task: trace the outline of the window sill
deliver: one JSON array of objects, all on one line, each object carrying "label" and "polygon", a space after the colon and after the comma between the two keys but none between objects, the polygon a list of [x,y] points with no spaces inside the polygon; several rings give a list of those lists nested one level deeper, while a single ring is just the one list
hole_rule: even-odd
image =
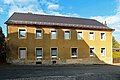
[{"label": "window sill", "polygon": [[17,38],[20,39],[28,39],[26,38]]},{"label": "window sill", "polygon": [[52,56],[52,58],[57,58],[57,56]]},{"label": "window sill", "polygon": [[105,55],[101,55],[101,57],[107,57]]},{"label": "window sill", "polygon": [[73,56],[70,56],[74,58],[75,57],[77,57],[77,55]]},{"label": "window sill", "polygon": [[51,40],[56,40],[58,38],[51,38]]},{"label": "window sill", "polygon": [[80,40],[84,40],[82,39],[77,39]]},{"label": "window sill", "polygon": [[101,39],[101,41],[106,41],[106,39]]},{"label": "window sill", "polygon": [[38,59],[43,57],[36,57]]},{"label": "window sill", "polygon": [[90,57],[95,57],[95,55],[90,55]]},{"label": "window sill", "polygon": [[90,39],[88,40],[93,41],[95,39]]},{"label": "window sill", "polygon": [[34,38],[37,39],[44,39],[42,38]]}]

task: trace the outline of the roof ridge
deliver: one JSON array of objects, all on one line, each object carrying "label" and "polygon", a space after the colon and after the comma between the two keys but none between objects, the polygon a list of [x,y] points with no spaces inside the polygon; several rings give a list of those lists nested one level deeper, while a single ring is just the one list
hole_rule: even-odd
[{"label": "roof ridge", "polygon": [[30,12],[26,13],[16,12],[13,13],[16,14],[16,13],[19,14],[29,14],[41,16],[45,16],[56,17],[66,18],[79,19],[87,20],[91,20],[98,21],[94,19],[82,18],[78,17],[66,16],[53,15],[49,14],[41,14],[29,13]]}]

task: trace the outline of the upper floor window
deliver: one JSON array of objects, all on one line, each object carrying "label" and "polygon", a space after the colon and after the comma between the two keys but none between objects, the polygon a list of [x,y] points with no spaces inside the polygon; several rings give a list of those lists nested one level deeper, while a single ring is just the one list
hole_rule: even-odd
[{"label": "upper floor window", "polygon": [[101,35],[101,40],[105,40],[106,35],[104,34],[106,33],[101,33],[100,37]]},{"label": "upper floor window", "polygon": [[71,57],[77,57],[77,48],[71,48]]},{"label": "upper floor window", "polygon": [[70,39],[70,31],[65,31],[64,34],[64,38],[66,39]]},{"label": "upper floor window", "polygon": [[90,48],[90,56],[94,56],[95,55],[94,48]]},{"label": "upper floor window", "polygon": [[19,38],[26,38],[26,29],[19,29]]},{"label": "upper floor window", "polygon": [[19,48],[19,58],[21,59],[25,59],[26,57],[26,48]]},{"label": "upper floor window", "polygon": [[80,41],[82,38],[82,32],[77,32],[77,37]]},{"label": "upper floor window", "polygon": [[42,30],[40,29],[36,29],[36,38],[37,38],[41,39],[42,37]]},{"label": "upper floor window", "polygon": [[89,39],[92,40],[94,39],[94,32],[90,32],[89,35]]},{"label": "upper floor window", "polygon": [[101,56],[105,56],[106,55],[106,51],[105,48],[101,48]]},{"label": "upper floor window", "polygon": [[51,56],[53,57],[57,57],[57,48],[51,48]]},{"label": "upper floor window", "polygon": [[56,39],[57,37],[57,31],[55,30],[51,30],[51,39]]}]

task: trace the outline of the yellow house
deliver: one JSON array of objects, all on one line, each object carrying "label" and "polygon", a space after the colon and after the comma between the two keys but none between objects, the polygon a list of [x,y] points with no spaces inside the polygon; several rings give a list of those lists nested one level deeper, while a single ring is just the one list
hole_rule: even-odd
[{"label": "yellow house", "polygon": [[44,15],[28,13],[15,13],[5,22],[7,25],[7,32],[8,44],[10,49],[9,58],[8,62],[17,63],[34,64],[38,63],[43,64],[54,64],[52,63],[61,64],[69,64],[73,63],[86,64],[99,64],[103,63],[112,64],[112,31],[114,30],[101,23],[95,20],[91,19],[78,18],[68,17],[54,16],[48,15]]}]

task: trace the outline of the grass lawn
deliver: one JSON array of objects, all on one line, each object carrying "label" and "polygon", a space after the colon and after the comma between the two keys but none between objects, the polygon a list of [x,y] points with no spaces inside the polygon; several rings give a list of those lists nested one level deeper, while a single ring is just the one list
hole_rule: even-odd
[{"label": "grass lawn", "polygon": [[113,58],[120,58],[120,52],[113,52]]}]

